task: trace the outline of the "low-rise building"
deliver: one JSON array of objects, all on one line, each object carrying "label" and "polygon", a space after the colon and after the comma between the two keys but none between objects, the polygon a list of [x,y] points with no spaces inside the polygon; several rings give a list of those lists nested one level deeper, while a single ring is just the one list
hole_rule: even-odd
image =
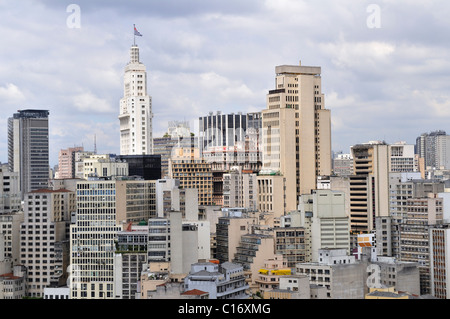
[{"label": "low-rise building", "polygon": [[347,255],[346,249],[320,249],[318,262],[304,263],[297,264],[296,269],[296,274],[301,275],[307,275],[311,283],[327,288],[327,298],[332,299],[364,299],[366,291],[366,272],[367,264],[362,262],[356,261],[355,257]]},{"label": "low-rise building", "polygon": [[246,291],[249,287],[246,283],[244,275],[244,271],[242,266],[238,264],[227,262],[219,264],[207,262],[205,263],[196,263],[191,266],[191,271],[185,279],[184,283],[184,287],[186,291],[195,289],[209,293],[209,299],[247,299],[248,297]]}]

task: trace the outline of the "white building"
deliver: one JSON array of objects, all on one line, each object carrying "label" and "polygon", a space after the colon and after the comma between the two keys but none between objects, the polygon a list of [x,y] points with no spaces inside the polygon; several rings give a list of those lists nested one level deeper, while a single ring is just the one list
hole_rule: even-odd
[{"label": "white building", "polygon": [[205,263],[197,263],[192,265],[190,273],[185,279],[185,290],[191,290],[195,289],[210,293],[209,294],[209,299],[244,299],[249,298],[245,291],[250,288],[249,287],[245,280],[243,267],[238,264],[227,262],[220,264],[220,265],[209,262]]},{"label": "white building", "polygon": [[347,253],[350,253],[350,221],[345,209],[345,194],[339,191],[325,190],[317,190],[308,195],[301,195],[299,201],[299,209],[301,216],[300,218],[301,224],[310,234],[305,237],[309,238],[310,256],[307,256],[307,260],[317,261],[319,249],[326,248],[345,249]]},{"label": "white building", "polygon": [[192,220],[198,220],[198,189],[194,188],[186,188],[180,187],[180,180],[176,179],[160,179],[156,181],[156,215],[159,217],[167,217],[170,211],[180,211],[183,213],[183,217]]},{"label": "white building", "polygon": [[70,299],[70,288],[66,286],[64,287],[48,287],[44,289],[44,294],[43,298],[46,299],[54,299],[58,300],[65,299]]},{"label": "white building", "polygon": [[296,275],[308,275],[311,284],[322,286],[327,288],[327,298],[332,299],[364,299],[366,280],[366,263],[357,262],[354,256],[349,256],[345,249],[320,249],[318,262],[306,263],[299,263],[296,267]]},{"label": "white building", "polygon": [[443,169],[447,170],[450,169],[450,135],[438,135],[440,136],[436,136],[436,168],[439,169]]},{"label": "white building", "polygon": [[21,256],[20,254],[21,263],[28,268],[27,286],[28,290],[27,295],[33,297],[42,297],[44,293],[44,288],[50,286],[62,284],[63,276],[65,270],[64,257],[69,245],[67,240],[69,235],[67,231],[70,220],[71,212],[76,210],[75,193],[67,190],[54,190],[43,189],[30,192],[25,195],[24,212],[24,220],[21,224]]},{"label": "white building", "polygon": [[130,62],[125,66],[124,83],[124,95],[120,102],[120,112],[119,116],[120,124],[120,155],[129,155],[153,154],[152,117],[153,119],[152,108],[152,99],[147,93],[147,77],[146,68],[144,64],[139,61],[139,49],[137,45],[133,45],[130,50]]},{"label": "white building", "polygon": [[[170,262],[170,274],[173,276],[188,274],[191,264],[198,262],[199,257],[198,250],[199,245],[198,234],[198,229],[195,223],[191,223],[187,221],[183,221],[181,212],[173,211],[169,213],[167,218],[150,218],[148,222],[149,229],[148,234],[148,263],[157,262],[157,263],[166,262]],[[209,227],[205,228],[209,230]]]},{"label": "white building", "polygon": [[117,159],[109,154],[94,154],[82,157],[76,164],[79,174],[75,176],[86,180],[90,177],[100,177],[123,176],[129,176],[129,164],[126,162]]},{"label": "white building", "polygon": [[389,172],[418,172],[418,164],[415,157],[414,144],[407,144],[404,142],[398,142],[393,144],[389,145]]},{"label": "white building", "polygon": [[242,168],[234,165],[229,172],[223,175],[223,207],[240,207],[248,209],[250,211],[256,211],[257,207],[258,190],[257,189],[257,174],[253,173],[247,173],[243,172]]},{"label": "white building", "polygon": [[70,299],[112,299],[116,298],[114,281],[115,251],[115,243],[119,232],[123,227],[116,222],[117,215],[116,198],[116,181],[84,181],[77,184],[77,206],[76,223],[70,226],[71,253],[70,258],[71,271],[70,292]]}]

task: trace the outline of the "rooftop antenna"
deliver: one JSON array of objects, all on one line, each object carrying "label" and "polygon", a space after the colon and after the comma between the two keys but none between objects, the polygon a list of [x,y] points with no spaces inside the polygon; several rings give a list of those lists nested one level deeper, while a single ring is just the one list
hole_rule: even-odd
[{"label": "rooftop antenna", "polygon": [[96,134],[94,134],[94,154],[97,154],[97,150],[96,139]]}]

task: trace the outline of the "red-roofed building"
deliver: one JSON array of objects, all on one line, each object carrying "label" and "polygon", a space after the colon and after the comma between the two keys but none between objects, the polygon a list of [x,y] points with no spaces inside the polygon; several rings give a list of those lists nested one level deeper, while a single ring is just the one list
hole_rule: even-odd
[{"label": "red-roofed building", "polygon": [[23,271],[22,266],[16,266],[12,272],[0,275],[0,299],[22,299],[25,295],[25,279]]}]

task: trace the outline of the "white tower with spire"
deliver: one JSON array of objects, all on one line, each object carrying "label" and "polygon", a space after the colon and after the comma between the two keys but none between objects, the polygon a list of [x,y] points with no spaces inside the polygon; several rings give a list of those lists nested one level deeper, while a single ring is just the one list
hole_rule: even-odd
[{"label": "white tower with spire", "polygon": [[152,99],[147,93],[147,77],[146,68],[144,64],[139,61],[139,48],[135,43],[131,46],[130,53],[130,62],[125,66],[124,83],[124,95],[120,102],[120,112],[119,116],[120,126],[120,155],[145,155],[153,153],[152,120],[153,116],[152,111]]}]

